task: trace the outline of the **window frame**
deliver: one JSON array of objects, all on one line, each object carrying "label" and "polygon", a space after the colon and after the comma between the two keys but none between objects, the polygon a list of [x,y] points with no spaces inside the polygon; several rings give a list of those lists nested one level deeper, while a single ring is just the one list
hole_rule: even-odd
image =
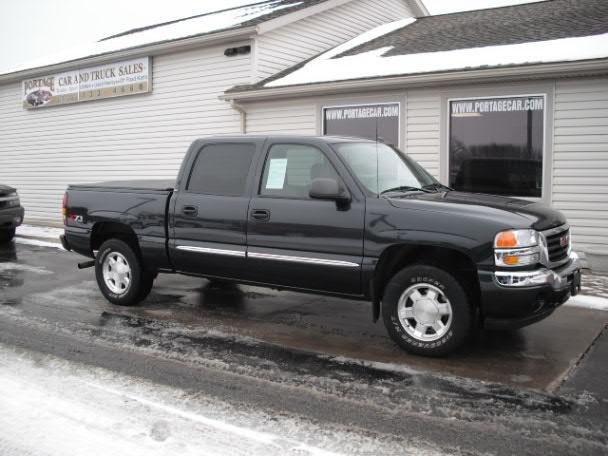
[{"label": "window frame", "polygon": [[[321,105],[321,121],[320,130],[321,136],[332,136],[325,133],[325,128],[326,124],[325,117],[325,111],[329,109],[350,107],[390,105],[398,105],[397,128],[397,133],[398,143],[394,146],[400,149],[402,140],[402,102],[398,100],[396,101],[368,102],[356,103],[347,103],[327,105]],[[357,138],[366,139],[366,138],[357,137]]]},{"label": "window frame", "polygon": [[548,167],[547,140],[548,100],[547,92],[543,93],[517,93],[505,95],[493,95],[462,97],[455,97],[449,96],[446,100],[446,129],[447,135],[445,141],[446,146],[445,161],[445,176],[447,176],[447,185],[449,185],[449,180],[451,153],[450,154],[451,133],[450,129],[451,123],[451,109],[450,111],[451,102],[456,101],[482,100],[508,98],[518,98],[543,97],[543,125],[542,136],[543,140],[542,153],[542,167],[541,176],[542,180],[541,193],[541,197],[529,196],[503,195],[500,196],[530,200],[531,201],[546,201],[551,192],[551,188],[547,189],[547,186],[552,187],[551,179],[547,178]]},{"label": "window frame", "polygon": [[347,188],[347,187],[342,176],[337,169],[338,168],[326,152],[320,147],[316,145],[307,143],[301,143],[289,141],[285,142],[274,142],[268,145],[264,153],[264,159],[260,171],[256,197],[263,198],[284,199],[302,201],[315,201],[315,198],[306,197],[302,197],[267,194],[262,194],[262,187],[267,163],[273,147],[278,146],[287,146],[291,145],[296,146],[307,146],[318,150],[332,167],[338,179],[338,183]]},{"label": "window frame", "polygon": [[[196,152],[193,157],[189,166],[189,171],[186,179],[185,179],[183,191],[185,193],[196,195],[202,195],[212,197],[241,198],[248,195],[249,191],[249,184],[253,170],[255,170],[255,165],[257,160],[256,156],[258,152],[258,145],[254,142],[209,142],[203,144]],[[194,191],[189,189],[190,184],[196,165],[201,154],[206,147],[213,146],[238,146],[247,145],[253,147],[253,153],[248,171],[245,180],[243,192],[237,195],[224,195]]]}]

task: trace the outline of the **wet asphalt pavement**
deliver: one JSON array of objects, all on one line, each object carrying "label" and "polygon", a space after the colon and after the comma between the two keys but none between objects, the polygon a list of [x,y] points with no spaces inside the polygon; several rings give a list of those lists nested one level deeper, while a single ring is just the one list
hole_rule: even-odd
[{"label": "wet asphalt pavement", "polygon": [[177,388],[194,398],[202,395],[240,407],[265,411],[279,421],[295,416],[328,428],[342,425],[379,442],[390,440],[396,448],[427,447],[448,454],[608,454],[608,386],[606,360],[608,355],[607,312],[564,307],[542,323],[514,332],[484,332],[458,353],[444,360],[411,357],[394,346],[380,323],[372,324],[369,304],[244,286],[218,286],[201,279],[170,275],[160,276],[150,297],[137,308],[120,308],[107,303],[98,291],[92,269],[78,271],[75,265],[82,257],[52,248],[13,244],[0,250],[0,345],[59,358]]}]

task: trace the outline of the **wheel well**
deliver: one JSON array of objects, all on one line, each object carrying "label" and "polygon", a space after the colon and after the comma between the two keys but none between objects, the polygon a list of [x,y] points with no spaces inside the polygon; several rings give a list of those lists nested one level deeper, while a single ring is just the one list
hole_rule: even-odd
[{"label": "wheel well", "polygon": [[94,225],[91,238],[91,251],[99,250],[100,246],[106,241],[110,239],[119,239],[129,244],[135,251],[137,255],[141,257],[137,236],[130,226],[121,223],[113,222],[99,222]]},{"label": "wheel well", "polygon": [[474,262],[465,254],[455,249],[432,246],[392,246],[383,252],[378,262],[371,285],[373,300],[373,318],[376,322],[380,314],[380,306],[386,285],[397,272],[410,265],[418,263],[434,266],[449,272],[464,284],[464,288],[474,306],[478,307],[480,300],[480,291],[477,270]]}]

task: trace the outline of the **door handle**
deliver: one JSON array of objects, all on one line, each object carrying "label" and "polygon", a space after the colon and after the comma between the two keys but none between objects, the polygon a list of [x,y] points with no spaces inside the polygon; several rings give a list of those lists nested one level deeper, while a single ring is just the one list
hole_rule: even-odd
[{"label": "door handle", "polygon": [[256,220],[262,221],[269,220],[270,218],[270,211],[265,209],[253,209],[251,212],[251,217]]},{"label": "door handle", "polygon": [[185,215],[192,216],[196,216],[198,212],[198,208],[195,206],[184,206],[182,209],[182,213]]}]

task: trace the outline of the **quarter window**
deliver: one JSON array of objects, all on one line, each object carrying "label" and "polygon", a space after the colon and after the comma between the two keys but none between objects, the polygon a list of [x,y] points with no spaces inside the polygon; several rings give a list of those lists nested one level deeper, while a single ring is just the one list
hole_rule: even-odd
[{"label": "quarter window", "polygon": [[316,178],[338,178],[336,172],[323,153],[315,147],[306,145],[285,144],[272,146],[268,154],[262,179],[260,194],[265,195],[272,195],[284,197],[303,198],[309,198],[309,193],[312,180]]},{"label": "quarter window", "polygon": [[542,197],[542,179],[544,136],[544,119],[545,101],[543,96],[523,97],[490,98],[469,100],[455,100],[450,102],[449,175],[450,186],[458,190],[465,191],[524,197]]},{"label": "quarter window", "polygon": [[188,191],[196,193],[227,196],[240,196],[244,194],[247,179],[255,151],[255,144],[216,144],[205,146],[197,155],[187,186]]}]

